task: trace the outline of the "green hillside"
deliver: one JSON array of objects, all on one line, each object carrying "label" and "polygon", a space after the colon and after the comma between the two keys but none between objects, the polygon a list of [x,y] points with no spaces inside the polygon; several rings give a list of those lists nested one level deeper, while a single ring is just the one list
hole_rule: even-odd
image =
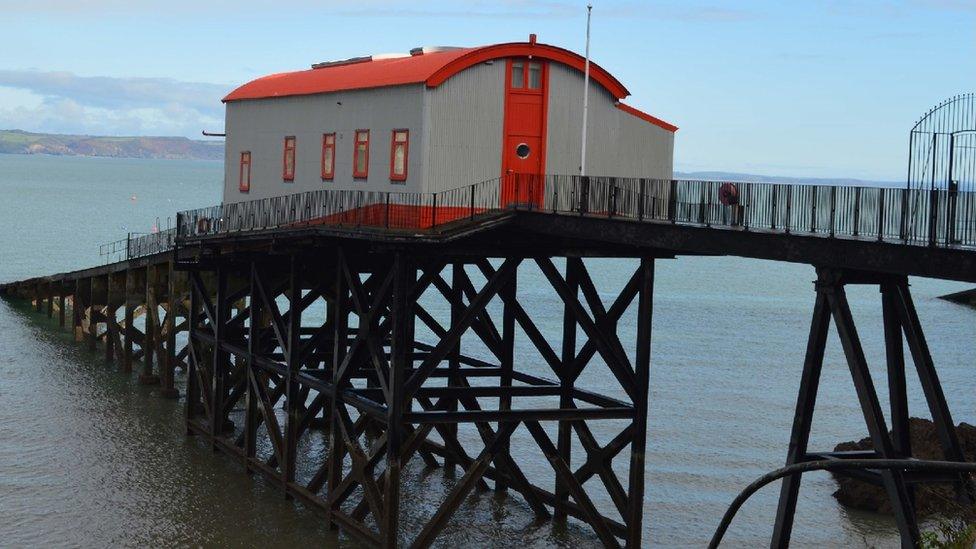
[{"label": "green hillside", "polygon": [[44,154],[57,155],[168,159],[222,159],[224,145],[222,141],[211,141],[193,140],[183,137],[110,137],[32,133],[19,130],[0,130],[0,153],[11,154]]}]

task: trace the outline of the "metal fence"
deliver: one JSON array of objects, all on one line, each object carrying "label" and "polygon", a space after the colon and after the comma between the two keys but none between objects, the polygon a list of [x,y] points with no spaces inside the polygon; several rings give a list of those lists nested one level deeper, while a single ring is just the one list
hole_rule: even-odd
[{"label": "metal fence", "polygon": [[127,260],[172,250],[175,246],[175,238],[178,230],[175,227],[154,233],[128,233],[126,238],[103,244],[99,246],[99,254],[105,264],[109,263]]},{"label": "metal fence", "polygon": [[520,174],[437,193],[398,193],[322,190],[181,212],[177,217],[177,237],[189,238],[246,231],[322,225],[397,230],[422,230],[473,219],[489,213],[512,209],[730,228],[875,240],[934,246],[976,246],[976,193],[944,189],[921,189],[677,180],[550,175],[538,176]]},{"label": "metal fence", "polygon": [[172,249],[178,240],[241,232],[319,226],[346,227],[385,231],[422,231],[475,220],[487,215],[513,209],[742,230],[894,242],[909,245],[976,248],[976,192],[947,189],[922,189],[658,179],[515,174],[437,193],[416,193],[340,190],[322,190],[221,205],[177,213],[176,227],[162,232],[139,235],[101,246],[102,256],[130,259]]}]

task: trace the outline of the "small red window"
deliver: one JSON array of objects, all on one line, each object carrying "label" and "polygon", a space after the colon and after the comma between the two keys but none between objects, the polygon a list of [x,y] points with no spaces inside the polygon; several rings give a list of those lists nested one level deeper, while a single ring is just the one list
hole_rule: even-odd
[{"label": "small red window", "polygon": [[353,177],[358,178],[368,178],[369,148],[369,130],[356,130],[355,135],[354,157],[353,170]]},{"label": "small red window", "polygon": [[335,133],[327,133],[323,135],[321,165],[321,178],[324,180],[331,180],[334,178],[335,158]]},{"label": "small red window", "polygon": [[407,166],[408,160],[409,134],[408,130],[393,130],[391,141],[391,156],[390,179],[394,181],[406,181],[408,170]]},{"label": "small red window", "polygon": [[284,181],[293,181],[295,176],[296,150],[296,138],[293,136],[289,136],[284,138],[283,169],[282,176]]},{"label": "small red window", "polygon": [[251,154],[249,151],[241,152],[240,160],[239,179],[239,191],[245,193],[249,192],[251,175]]}]

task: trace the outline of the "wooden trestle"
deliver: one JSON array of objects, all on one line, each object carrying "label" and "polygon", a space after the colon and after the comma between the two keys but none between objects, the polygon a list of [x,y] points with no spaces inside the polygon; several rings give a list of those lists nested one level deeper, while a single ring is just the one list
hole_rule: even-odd
[{"label": "wooden trestle", "polygon": [[[828,459],[911,459],[904,345],[906,341],[946,460],[965,462],[950,412],[910,292],[907,276],[861,272],[841,269],[818,268],[817,295],[800,385],[786,465]],[[874,448],[868,451],[848,452],[810,452],[808,445],[831,317],[835,325],[847,361],[866,426]],[[973,502],[973,487],[966,475],[912,471],[870,470],[851,470],[845,474],[883,487],[888,495],[904,548],[919,546],[920,536],[914,504],[913,485],[926,482],[947,482],[955,485],[958,497],[964,501]],[[847,299],[845,287],[852,284],[875,285],[880,288],[886,351],[887,378],[892,429],[889,431]],[[775,548],[789,547],[801,476],[797,474],[783,479],[771,546]]]},{"label": "wooden trestle", "polygon": [[93,352],[99,343],[103,344],[106,361],[118,364],[121,371],[128,373],[138,367],[138,383],[160,386],[159,394],[167,398],[179,398],[179,392],[174,383],[175,369],[186,370],[188,349],[186,344],[188,327],[186,313],[189,302],[189,291],[187,274],[176,269],[170,252],[139,261],[118,263],[64,276],[54,276],[34,280],[27,284],[13,284],[4,288],[4,292],[31,301],[37,312],[45,312],[50,319],[57,313],[60,328],[65,329],[70,319],[75,341],[84,342]]},{"label": "wooden trestle", "polygon": [[[654,258],[644,257],[610,308],[605,307],[581,258],[567,257],[563,271],[549,257],[455,258],[404,247],[384,253],[358,253],[355,246],[339,246],[327,253],[315,252],[199,263],[188,272],[191,290],[187,425],[190,433],[206,437],[213,447],[241,458],[247,471],[262,473],[281,487],[287,497],[296,496],[325,510],[330,523],[367,543],[384,546],[428,547],[472,489],[518,491],[538,517],[571,516],[589,524],[606,547],[641,545]],[[460,467],[464,473],[422,527],[411,532],[399,519],[401,472],[411,459],[421,459],[427,466]],[[520,264],[534,262],[562,300],[563,310],[527,311],[516,297]],[[522,451],[509,443],[518,429],[525,430],[554,469],[554,485],[538,486],[523,473]],[[314,457],[310,475],[295,475],[301,440],[324,421],[330,431],[328,452]],[[611,395],[595,394],[575,382],[598,354],[621,390]],[[526,362],[515,346],[516,326],[530,341],[552,373],[546,377],[516,367]],[[636,298],[637,332],[633,361],[617,334],[616,326]],[[557,314],[565,318],[562,347],[552,348],[535,321]],[[625,425],[607,445],[597,443],[592,424],[605,420],[625,420]],[[595,503],[585,483],[597,479],[613,501],[610,510]],[[489,350],[489,357],[469,355],[467,335]],[[418,323],[435,337],[431,343],[418,336]],[[482,441],[477,449],[463,436],[465,429]],[[495,299],[502,318],[492,318],[488,305]],[[440,316],[428,303],[435,298],[443,301]],[[575,443],[583,448],[585,455],[570,455]],[[585,335],[584,345],[576,345],[577,328]],[[270,447],[269,455],[259,455],[258,446]]]}]

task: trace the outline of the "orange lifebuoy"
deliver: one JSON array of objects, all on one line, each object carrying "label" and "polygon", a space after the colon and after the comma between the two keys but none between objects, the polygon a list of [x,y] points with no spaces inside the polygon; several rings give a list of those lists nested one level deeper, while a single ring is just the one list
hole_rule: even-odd
[{"label": "orange lifebuoy", "polygon": [[719,189],[719,199],[722,204],[726,206],[734,206],[739,204],[739,194],[737,186],[732,183],[723,183]]},{"label": "orange lifebuoy", "polygon": [[209,218],[202,217],[198,220],[197,227],[197,232],[204,234],[208,233],[210,229],[210,222]]}]

